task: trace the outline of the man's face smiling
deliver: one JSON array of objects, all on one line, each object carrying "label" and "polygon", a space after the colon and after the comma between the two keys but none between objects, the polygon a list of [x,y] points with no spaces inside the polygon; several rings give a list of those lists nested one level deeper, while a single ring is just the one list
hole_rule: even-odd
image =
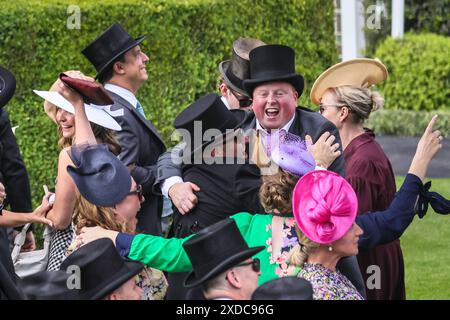
[{"label": "man's face smiling", "polygon": [[139,45],[134,47],[125,53],[125,61],[124,65],[126,72],[127,79],[132,83],[142,85],[148,78],[147,70],[146,69],[146,65],[149,60],[148,56],[142,52]]},{"label": "man's face smiling", "polygon": [[265,83],[256,87],[253,93],[253,109],[256,117],[263,128],[267,130],[275,129],[279,129],[288,123],[290,119],[294,116],[297,105],[297,101],[298,95],[293,86],[285,82],[272,82],[268,83]]}]

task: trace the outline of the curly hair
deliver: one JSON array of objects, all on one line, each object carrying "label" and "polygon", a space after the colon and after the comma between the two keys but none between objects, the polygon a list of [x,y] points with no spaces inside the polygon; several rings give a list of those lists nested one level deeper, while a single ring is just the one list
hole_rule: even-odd
[{"label": "curly hair", "polygon": [[76,230],[80,230],[84,227],[90,227],[99,226],[106,229],[120,232],[129,233],[133,233],[135,232],[127,223],[120,220],[112,207],[103,207],[95,205],[90,202],[82,196],[80,194],[77,189],[76,196],[76,201],[74,213],[73,217],[73,221],[76,227]]},{"label": "curly hair", "polygon": [[262,179],[263,181],[259,192],[261,204],[267,213],[272,213],[276,210],[283,215],[292,213],[292,204],[291,202],[293,189],[299,178],[298,177],[280,169],[277,173],[270,175],[264,175]]}]

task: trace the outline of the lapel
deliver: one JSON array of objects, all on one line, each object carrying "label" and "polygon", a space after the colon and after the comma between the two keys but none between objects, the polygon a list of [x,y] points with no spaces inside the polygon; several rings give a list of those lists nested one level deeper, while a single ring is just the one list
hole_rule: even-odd
[{"label": "lapel", "polygon": [[134,114],[134,116],[140,120],[142,124],[148,128],[160,141],[164,146],[164,144],[162,137],[159,134],[157,130],[151,122],[143,117],[136,109],[135,107],[134,107],[127,101],[120,96],[114,93],[115,92],[108,91],[108,92],[111,96],[113,100],[129,110],[130,112]]}]

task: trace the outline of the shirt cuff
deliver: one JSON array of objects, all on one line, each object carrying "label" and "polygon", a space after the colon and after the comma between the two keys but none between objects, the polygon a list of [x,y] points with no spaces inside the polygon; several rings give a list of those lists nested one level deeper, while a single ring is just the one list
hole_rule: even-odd
[{"label": "shirt cuff", "polygon": [[116,238],[116,247],[119,253],[122,257],[127,257],[130,251],[133,239],[134,239],[134,235],[123,233],[119,233]]},{"label": "shirt cuff", "polygon": [[174,176],[164,180],[164,181],[162,184],[161,191],[164,197],[169,198],[170,198],[168,194],[169,191],[172,186],[177,183],[182,183],[184,182],[182,178],[179,176]]}]

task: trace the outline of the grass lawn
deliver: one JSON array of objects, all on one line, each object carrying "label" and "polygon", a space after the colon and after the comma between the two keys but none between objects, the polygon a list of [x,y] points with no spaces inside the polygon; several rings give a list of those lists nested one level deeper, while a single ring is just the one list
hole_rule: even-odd
[{"label": "grass lawn", "polygon": [[[450,299],[450,215],[445,216],[436,214],[429,206],[428,212],[422,220],[416,217],[410,226],[406,231],[401,238],[401,245],[404,257],[405,265],[406,296],[408,300],[417,299]],[[432,179],[431,191],[437,191],[450,200],[450,179]],[[396,177],[397,187],[401,185],[404,177]]]}]

